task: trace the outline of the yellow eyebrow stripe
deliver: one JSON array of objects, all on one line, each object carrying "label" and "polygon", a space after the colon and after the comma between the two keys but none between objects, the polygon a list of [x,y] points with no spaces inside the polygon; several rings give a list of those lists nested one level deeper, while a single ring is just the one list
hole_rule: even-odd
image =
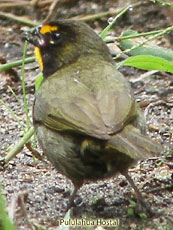
[{"label": "yellow eyebrow stripe", "polygon": [[40,29],[40,33],[43,34],[50,33],[50,32],[58,30],[58,26],[45,25],[41,27],[43,28]]}]

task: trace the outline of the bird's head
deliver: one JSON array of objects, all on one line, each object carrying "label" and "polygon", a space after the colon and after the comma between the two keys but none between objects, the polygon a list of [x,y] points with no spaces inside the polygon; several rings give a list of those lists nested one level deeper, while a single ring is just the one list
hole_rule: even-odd
[{"label": "bird's head", "polygon": [[110,60],[110,55],[108,50],[101,38],[86,24],[75,20],[58,20],[60,21],[47,23],[48,24],[38,26],[30,30],[25,32],[24,37],[26,40],[35,46],[35,52],[37,60],[43,73],[46,77],[52,74],[58,70],[58,69],[67,64],[75,62],[81,55],[85,55],[96,54],[107,57]]}]

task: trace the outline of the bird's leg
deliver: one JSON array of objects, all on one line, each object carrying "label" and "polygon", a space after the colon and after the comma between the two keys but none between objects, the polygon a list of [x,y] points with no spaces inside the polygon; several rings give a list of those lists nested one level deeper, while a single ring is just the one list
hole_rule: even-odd
[{"label": "bird's leg", "polygon": [[121,172],[121,174],[125,176],[127,180],[135,191],[137,195],[138,199],[141,204],[146,210],[149,214],[151,216],[153,216],[154,213],[152,209],[151,210],[151,206],[148,201],[146,201],[139,190],[135,184],[133,180],[130,176],[126,170],[125,172]]},{"label": "bird's leg", "polygon": [[79,185],[75,183],[75,185],[73,182],[74,187],[73,191],[69,198],[69,200],[67,205],[67,209],[68,211],[71,207],[75,206],[75,202],[74,202],[77,192],[81,186],[82,185]]},{"label": "bird's leg", "polygon": [[74,186],[74,188],[72,194],[70,196],[69,200],[69,204],[70,206],[74,206],[74,200],[76,196],[77,192],[79,188],[80,187]]}]

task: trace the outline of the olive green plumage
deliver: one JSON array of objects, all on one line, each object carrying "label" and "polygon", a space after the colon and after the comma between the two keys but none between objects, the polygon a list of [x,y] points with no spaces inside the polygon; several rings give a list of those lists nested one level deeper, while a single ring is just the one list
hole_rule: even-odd
[{"label": "olive green plumage", "polygon": [[110,53],[107,47],[95,32],[88,26],[82,22],[71,20],[61,20],[36,28],[31,34],[26,36],[28,41],[39,47],[43,65],[43,73],[45,78],[36,94],[33,113],[34,124],[38,140],[44,152],[59,172],[71,179],[75,187],[78,188],[87,180],[93,180],[103,179],[114,175],[120,171],[124,175],[128,168],[137,160],[154,155],[160,151],[160,146],[149,138],[145,136],[145,121],[134,98],[132,91],[126,79],[116,70]]}]

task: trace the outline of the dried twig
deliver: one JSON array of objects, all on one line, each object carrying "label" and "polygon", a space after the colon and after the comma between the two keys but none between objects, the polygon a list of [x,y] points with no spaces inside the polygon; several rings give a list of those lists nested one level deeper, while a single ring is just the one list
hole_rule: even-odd
[{"label": "dried twig", "polygon": [[44,23],[49,22],[47,21],[53,20],[56,15],[57,7],[58,9],[59,0],[53,0],[51,5],[50,5],[48,14],[46,18],[43,22]]},{"label": "dried twig", "polygon": [[28,218],[27,214],[26,205],[25,205],[27,201],[28,196],[28,192],[26,191],[22,191],[24,192],[21,192],[16,195],[14,195],[8,208],[9,212],[9,217],[14,223],[14,221],[16,214],[16,213],[20,213],[21,216],[25,218],[26,221],[29,228],[29,229],[33,229],[33,227]]},{"label": "dried twig", "polygon": [[[115,9],[116,10],[105,11],[107,12],[101,12],[96,14],[84,16],[81,15],[77,16],[71,18],[73,19],[78,19],[82,21],[92,21],[100,18],[104,18],[104,17],[106,18],[110,16],[113,16],[121,12],[125,7],[124,5],[124,7]],[[141,4],[145,4],[148,2],[146,1],[142,2],[143,3],[139,2],[138,2],[134,4],[131,4],[131,8],[133,8],[143,5]]]},{"label": "dried twig", "polygon": [[37,3],[38,0],[33,0],[35,1],[28,2],[24,1],[16,2],[4,3],[0,3],[0,9],[2,10],[12,8],[19,7],[23,7],[30,6],[35,7],[33,6],[43,7],[51,3],[52,1],[53,0],[49,0],[41,1]]},{"label": "dried twig", "polygon": [[32,148],[31,143],[29,142],[25,144],[27,145],[26,146],[28,149],[32,154],[33,155],[37,158],[37,159],[42,160],[42,156],[41,155],[36,149]]},{"label": "dried twig", "polygon": [[[82,16],[73,17],[70,19],[77,19],[83,21],[90,21],[105,17],[107,17],[115,15],[121,12],[124,8],[124,7],[113,10],[104,12],[103,12],[92,15]],[[0,17],[6,17],[6,18],[14,20],[23,24],[25,24],[29,26],[35,26],[39,24],[24,17],[18,16],[16,16],[10,13],[7,13],[0,11]],[[48,21],[48,19],[53,17],[56,12],[56,10],[59,0],[54,0],[54,1],[51,6],[49,12],[49,13],[45,21]],[[144,3],[139,2],[131,5],[132,9],[133,8],[140,6],[142,4],[146,4],[146,1],[142,2]],[[38,6],[42,6],[50,3],[51,2],[53,1],[50,0],[48,1],[40,2],[39,1]],[[11,4],[10,2],[8,5],[6,5],[7,8],[14,7],[16,6]],[[4,6],[4,4],[0,4],[0,5],[1,10]],[[32,2],[27,6],[33,6]],[[23,6],[26,6],[28,4],[24,4]],[[19,6],[22,6],[22,3],[21,1],[21,5]]]},{"label": "dried twig", "polygon": [[11,19],[20,23],[30,26],[35,26],[38,24],[35,22],[32,21],[34,20],[30,20],[25,17],[21,16],[17,16],[13,14],[0,11],[0,17],[4,17],[10,19]]},{"label": "dried twig", "polygon": [[130,82],[134,83],[142,81],[146,78],[147,78],[154,74],[159,72],[159,70],[153,70],[149,71],[141,75],[137,78],[133,79],[130,80]]}]

